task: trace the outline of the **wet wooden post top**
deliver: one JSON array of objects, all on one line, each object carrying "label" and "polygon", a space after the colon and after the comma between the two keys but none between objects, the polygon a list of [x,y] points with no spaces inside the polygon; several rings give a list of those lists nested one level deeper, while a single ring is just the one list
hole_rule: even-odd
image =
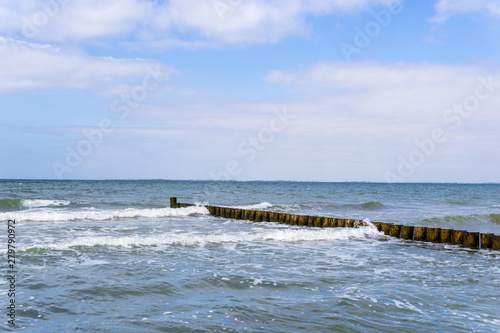
[{"label": "wet wooden post top", "polygon": [[170,207],[173,208],[177,208],[177,198],[175,197],[171,197],[170,200]]}]

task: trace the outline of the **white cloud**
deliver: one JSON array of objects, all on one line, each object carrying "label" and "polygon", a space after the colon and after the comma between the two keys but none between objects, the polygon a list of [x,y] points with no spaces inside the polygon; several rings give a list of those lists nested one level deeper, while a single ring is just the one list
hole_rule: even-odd
[{"label": "white cloud", "polygon": [[435,6],[436,14],[430,21],[441,24],[445,22],[453,16],[466,14],[474,12],[484,12],[494,16],[500,16],[500,2],[497,0],[439,0]]},{"label": "white cloud", "polygon": [[290,35],[300,35],[308,32],[307,15],[317,16],[326,15],[336,12],[352,12],[370,8],[374,6],[386,6],[399,0],[247,0],[175,0],[167,1],[125,0],[52,0],[44,1],[28,0],[20,2],[15,0],[4,0],[0,6],[0,32],[14,34],[22,34],[26,39],[45,42],[103,42],[112,38],[125,41],[148,42],[158,46],[185,46],[186,40],[200,46],[207,42],[228,43],[272,43]]},{"label": "white cloud", "polygon": [[22,35],[26,40],[52,42],[64,42],[87,41],[94,39],[125,37],[131,34],[137,29],[137,25],[143,23],[151,14],[152,4],[146,1],[132,0],[49,0],[45,1],[29,0],[22,1],[4,0],[0,8],[0,32]]},{"label": "white cloud", "polygon": [[[420,96],[421,101],[428,100],[439,101],[450,97],[453,92],[458,94],[467,91],[467,86],[481,74],[487,72],[485,69],[475,67],[450,65],[399,63],[387,65],[376,63],[364,62],[366,63],[319,63],[303,71],[292,73],[280,71],[273,71],[265,78],[268,82],[285,84],[293,86],[305,91],[318,91],[318,89],[325,89],[339,95],[351,95],[389,93],[396,94],[400,97],[411,95]],[[438,93],[440,98],[434,99]]]},{"label": "white cloud", "polygon": [[24,42],[0,37],[0,54],[4,55],[0,64],[0,92],[7,91],[57,88],[80,89],[110,89],[115,86],[140,83],[147,72],[148,67],[155,68],[159,67],[164,74],[174,72],[157,61],[136,59],[117,59],[109,57],[101,58],[94,57],[74,51],[66,51],[50,45]]},{"label": "white cloud", "polygon": [[[328,166],[335,165],[335,161],[357,161],[361,155],[366,161],[360,160],[358,166],[364,163],[372,163],[380,168],[379,178],[387,171],[393,171],[399,162],[398,156],[405,157],[417,148],[415,141],[429,139],[434,129],[442,128],[447,136],[446,142],[438,145],[435,156],[430,156],[429,160],[443,160],[437,165],[451,170],[456,168],[450,161],[468,162],[472,156],[476,156],[477,147],[487,147],[491,152],[499,150],[495,147],[500,129],[500,71],[476,66],[454,66],[435,64],[416,64],[406,63],[383,65],[376,63],[321,63],[299,72],[272,71],[267,77],[267,82],[291,86],[296,90],[298,96],[294,102],[289,103],[289,108],[299,113],[297,121],[300,125],[293,130],[298,141],[295,149],[301,152],[303,160],[320,160],[325,164],[324,175],[328,174]],[[462,108],[463,114],[456,111],[451,112],[455,104],[474,101],[470,97],[476,95],[478,84],[489,77],[493,78],[493,91],[488,98],[480,100],[478,106],[471,111]],[[307,146],[319,144],[325,154],[309,152]],[[488,94],[487,87],[481,86],[479,93]],[[426,161],[425,166],[431,168],[431,162]]]}]

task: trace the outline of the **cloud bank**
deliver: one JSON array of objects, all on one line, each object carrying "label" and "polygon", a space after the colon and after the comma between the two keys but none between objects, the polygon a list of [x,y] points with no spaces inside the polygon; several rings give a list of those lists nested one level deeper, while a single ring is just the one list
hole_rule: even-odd
[{"label": "cloud bank", "polygon": [[441,24],[444,23],[452,17],[458,15],[462,15],[477,12],[485,13],[491,16],[496,17],[500,16],[500,2],[496,0],[439,0],[435,6],[436,14],[430,21]]},{"label": "cloud bank", "polygon": [[309,32],[307,16],[320,16],[338,12],[354,12],[378,6],[387,6],[397,0],[277,0],[273,1],[261,0],[182,0],[160,1],[132,0],[54,0],[42,1],[30,0],[22,1],[8,0],[3,2],[0,12],[0,32],[21,35],[32,41],[68,43],[82,42],[93,43],[104,42],[112,39],[150,42],[154,45],[184,46],[191,45],[209,45],[200,41],[223,44],[260,43],[272,43],[291,35],[301,35]]},{"label": "cloud bank", "polygon": [[115,86],[134,82],[144,76],[148,67],[160,67],[163,73],[173,73],[174,71],[158,61],[135,59],[118,59],[110,57],[93,57],[81,52],[61,49],[52,45],[26,42],[0,37],[0,54],[4,55],[0,64],[0,92],[59,88],[70,89],[110,89]]}]

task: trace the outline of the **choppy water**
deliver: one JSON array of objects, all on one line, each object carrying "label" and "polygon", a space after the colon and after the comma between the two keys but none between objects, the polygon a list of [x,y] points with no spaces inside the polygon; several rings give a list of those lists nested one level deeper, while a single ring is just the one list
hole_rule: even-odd
[{"label": "choppy water", "polygon": [[[169,209],[169,197],[176,196],[179,202],[201,203],[350,218],[428,226],[434,225],[500,234],[500,185],[252,182],[156,181],[0,181],[0,221],[15,218],[18,223],[16,229],[18,278],[16,288],[17,328],[10,327],[4,314],[0,329],[6,331],[45,332],[432,332],[500,332],[500,252],[468,250],[448,245],[409,242],[386,237],[370,227],[355,229],[320,229],[214,218],[202,207]],[[5,225],[3,238],[1,270],[7,272]],[[5,310],[9,298],[4,291],[3,302]],[[7,280],[1,279],[0,285],[7,289]]]}]

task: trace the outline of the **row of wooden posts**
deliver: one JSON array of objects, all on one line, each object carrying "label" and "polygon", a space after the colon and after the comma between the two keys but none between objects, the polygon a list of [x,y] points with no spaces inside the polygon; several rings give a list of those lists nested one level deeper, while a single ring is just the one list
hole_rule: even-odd
[{"label": "row of wooden posts", "polygon": [[[389,236],[406,240],[459,245],[467,248],[476,249],[489,249],[500,251],[500,236],[488,233],[472,232],[462,230],[428,227],[422,227],[380,222],[371,222],[378,230]],[[213,216],[240,220],[247,220],[257,222],[274,222],[291,225],[325,228],[346,227],[356,228],[369,225],[365,221],[350,219],[342,219],[338,218],[291,214],[266,211],[260,211],[226,207],[210,206],[205,206]],[[180,208],[194,206],[194,204],[177,203],[177,198],[172,197],[170,200],[170,208]]]}]

